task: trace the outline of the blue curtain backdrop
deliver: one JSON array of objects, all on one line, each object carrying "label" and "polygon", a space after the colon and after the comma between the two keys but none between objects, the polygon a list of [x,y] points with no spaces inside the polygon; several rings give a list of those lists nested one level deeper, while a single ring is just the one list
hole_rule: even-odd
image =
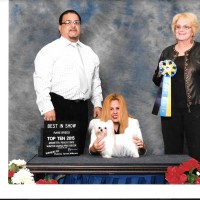
[{"label": "blue curtain backdrop", "polygon": [[[194,12],[200,20],[200,0],[135,0],[13,0],[9,2],[9,129],[9,160],[16,159],[24,159],[28,161],[37,153],[40,140],[40,130],[43,125],[43,120],[36,104],[36,96],[33,83],[34,61],[36,54],[43,46],[59,37],[58,28],[58,20],[61,13],[65,10],[70,9],[74,9],[78,11],[82,18],[82,28],[81,41],[86,44],[92,47],[95,52],[99,55],[100,61],[100,76],[102,81],[103,97],[112,92],[121,93],[125,98],[127,102],[129,112],[139,120],[144,139],[148,149],[147,154],[163,155],[163,143],[160,124],[160,117],[151,114],[157,90],[152,81],[152,77],[161,52],[165,48],[175,42],[171,29],[171,21],[174,15],[179,12]],[[92,113],[90,109],[89,117],[92,118]],[[195,39],[200,40],[198,33]]]},{"label": "blue curtain backdrop", "polygon": [[[70,175],[66,175],[62,178],[58,180],[59,184],[166,184],[165,176],[162,174],[147,174],[127,175],[117,175],[99,174],[68,174]],[[55,173],[54,175],[50,175],[51,178],[56,178],[57,175]]]},{"label": "blue curtain backdrop", "polygon": [[[96,0],[13,0],[9,2],[9,130],[9,160],[16,159],[23,159],[27,161],[37,154],[40,141],[40,130],[43,125],[43,120],[36,104],[36,97],[33,83],[34,61],[36,54],[43,46],[59,37],[58,26],[58,20],[61,13],[68,9],[74,9],[78,11],[82,18],[82,28],[81,41],[90,46],[98,55],[100,59],[100,74],[104,98],[110,93],[120,93],[126,98],[129,113],[135,116],[139,120],[144,140],[148,149],[147,155],[155,154],[156,155],[163,155],[163,142],[160,124],[160,117],[151,114],[157,90],[152,81],[152,77],[161,52],[165,48],[175,42],[171,29],[171,21],[174,15],[180,12],[194,12],[200,21],[200,0],[194,0]],[[141,175],[83,175],[67,175],[59,182],[72,184],[89,183],[109,183],[141,183],[139,184],[150,183],[161,184],[165,182],[163,174]],[[199,33],[195,40],[200,41]],[[89,117],[92,118],[92,113],[90,109]]]}]

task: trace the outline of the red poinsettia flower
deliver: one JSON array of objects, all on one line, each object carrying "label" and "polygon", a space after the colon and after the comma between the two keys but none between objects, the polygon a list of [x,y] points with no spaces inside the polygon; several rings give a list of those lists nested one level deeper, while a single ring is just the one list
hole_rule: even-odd
[{"label": "red poinsettia flower", "polygon": [[181,181],[180,176],[181,174],[179,168],[176,166],[169,166],[167,169],[167,171],[165,175],[167,180],[168,180],[169,183],[174,184],[180,184],[182,183],[182,179]]},{"label": "red poinsettia flower", "polygon": [[37,184],[58,184],[58,181],[49,177],[50,176],[45,176],[45,178],[43,179],[38,180],[36,183]]},{"label": "red poinsettia flower", "polygon": [[40,179],[35,183],[38,184],[47,184],[46,180],[42,179]]},{"label": "red poinsettia flower", "polygon": [[36,184],[58,184],[58,182],[56,180],[52,179],[49,181],[43,180],[45,179],[41,179],[37,181]]},{"label": "red poinsettia flower", "polygon": [[181,163],[179,167],[180,169],[183,173],[187,171],[190,171],[193,167],[195,169],[196,167],[196,170],[199,166],[198,161],[194,159],[191,159],[186,162],[183,162],[182,165]]},{"label": "red poinsettia flower", "polygon": [[200,177],[197,177],[196,180],[195,184],[196,182],[196,184],[200,184]]},{"label": "red poinsettia flower", "polygon": [[8,178],[12,178],[16,172],[15,170],[11,170],[13,171],[8,171]]},{"label": "red poinsettia flower", "polygon": [[187,175],[185,174],[181,174],[179,178],[181,183],[185,183],[187,180]]},{"label": "red poinsettia flower", "polygon": [[167,169],[166,174],[165,172],[165,177],[169,184],[200,184],[200,165],[197,160],[196,160],[192,158],[186,162],[181,163],[179,166],[169,166]]},{"label": "red poinsettia flower", "polygon": [[54,179],[49,179],[51,180],[47,183],[52,184],[58,184],[58,181]]}]

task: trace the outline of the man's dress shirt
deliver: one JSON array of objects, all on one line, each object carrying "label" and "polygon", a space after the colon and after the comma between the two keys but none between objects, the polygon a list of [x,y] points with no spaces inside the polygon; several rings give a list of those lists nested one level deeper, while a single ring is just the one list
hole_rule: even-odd
[{"label": "man's dress shirt", "polygon": [[83,94],[80,89],[80,83],[79,78],[77,75],[77,68],[78,63],[77,58],[74,54],[73,47],[70,41],[61,36],[60,38],[48,44],[41,49],[36,56],[34,63],[35,63],[35,71],[33,75],[34,85],[36,92],[37,99],[36,102],[40,111],[42,115],[47,112],[54,109],[49,93],[52,92],[57,94],[69,100],[79,100],[81,99],[86,100],[90,99],[94,107],[102,107],[102,103],[101,103],[103,99],[102,94],[101,81],[99,77],[99,66],[100,62],[98,57],[90,47],[78,41],[79,49],[81,53],[84,65],[88,83],[88,88],[87,93]]}]

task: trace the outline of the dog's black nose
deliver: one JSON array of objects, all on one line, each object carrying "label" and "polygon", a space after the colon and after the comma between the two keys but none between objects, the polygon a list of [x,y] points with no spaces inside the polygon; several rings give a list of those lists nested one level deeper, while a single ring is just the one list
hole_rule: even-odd
[{"label": "dog's black nose", "polygon": [[103,132],[103,130],[100,126],[99,128],[99,131],[102,132]]}]

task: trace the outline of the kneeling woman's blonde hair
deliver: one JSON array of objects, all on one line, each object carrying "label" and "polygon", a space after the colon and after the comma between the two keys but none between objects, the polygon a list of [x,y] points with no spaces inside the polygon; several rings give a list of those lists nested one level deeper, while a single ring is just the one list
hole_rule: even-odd
[{"label": "kneeling woman's blonde hair", "polygon": [[119,132],[122,133],[124,133],[125,130],[128,126],[128,117],[132,117],[133,119],[133,116],[129,115],[128,112],[125,100],[123,96],[119,94],[115,93],[111,93],[113,94],[109,94],[105,99],[103,104],[102,111],[101,120],[104,121],[111,120],[110,109],[110,107],[111,101],[116,100],[119,102],[120,109],[119,116],[119,120],[120,128]]}]

